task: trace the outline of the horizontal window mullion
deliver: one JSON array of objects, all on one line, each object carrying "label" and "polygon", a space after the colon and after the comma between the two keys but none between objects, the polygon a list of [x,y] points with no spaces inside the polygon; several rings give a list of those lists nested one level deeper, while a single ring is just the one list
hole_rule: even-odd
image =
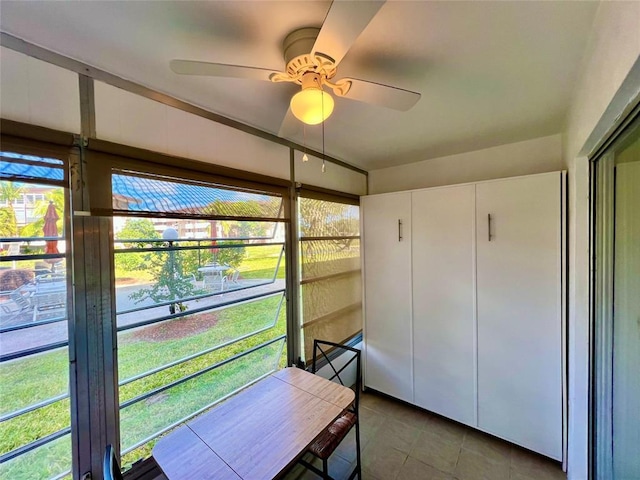
[{"label": "horizontal window mullion", "polygon": [[59,474],[56,476],[51,478],[50,480],[60,480],[70,475],[71,474],[71,470],[68,470],[64,472]]},{"label": "horizontal window mullion", "polygon": [[360,310],[362,307],[362,302],[358,302],[346,306],[340,309],[330,312],[327,314],[303,322],[302,329],[307,328],[312,325],[318,323],[336,319],[336,318],[340,318],[352,312]]},{"label": "horizontal window mullion", "polygon": [[[0,242],[5,243],[14,243],[40,241],[64,241],[65,237],[63,236],[57,236],[55,237],[0,237]],[[66,254],[62,253],[60,254],[51,254],[54,255],[64,256]]]},{"label": "horizontal window mullion", "polygon": [[[205,242],[212,242],[236,240],[269,240],[273,239],[273,236],[257,236],[255,237],[222,237],[200,238],[185,238],[171,241],[175,243],[184,242],[194,242],[198,243]],[[114,244],[119,243],[154,243],[161,242],[165,243],[169,240],[154,238],[141,238],[139,239],[114,239]]]},{"label": "horizontal window mullion", "polygon": [[41,168],[48,168],[54,170],[58,170],[64,172],[65,168],[64,161],[59,159],[55,162],[50,162],[34,160],[22,158],[15,158],[6,156],[3,151],[1,155],[0,153],[0,158],[5,159],[5,161],[11,161],[12,163],[31,166],[35,166]]},{"label": "horizontal window mullion", "polygon": [[66,255],[64,254],[25,254],[9,256],[3,256],[0,262],[2,262],[32,260],[60,259],[64,259]]},{"label": "horizontal window mullion", "polygon": [[[146,377],[180,364],[229,346],[256,335],[264,332],[274,327],[274,325],[267,326],[246,334],[240,337],[228,341],[200,352],[196,353],[162,366],[124,380],[119,383],[119,386],[123,386]],[[274,324],[279,316],[284,296],[282,296],[277,309],[274,319]]]},{"label": "horizontal window mullion", "polygon": [[43,320],[35,322],[18,324],[13,326],[8,327],[0,328],[0,334],[14,331],[48,324],[55,323],[68,320],[66,314],[62,317],[56,317],[51,319]]},{"label": "horizontal window mullion", "polygon": [[48,345],[24,350],[5,355],[0,355],[0,363],[41,353],[69,346],[68,345],[68,341],[64,341],[58,342]]},{"label": "horizontal window mullion", "polygon": [[300,282],[301,285],[312,283],[320,282],[341,277],[344,277],[361,273],[361,269],[355,269],[336,273],[322,276],[307,278],[303,278]]},{"label": "horizontal window mullion", "polygon": [[343,240],[356,240],[362,237],[359,235],[351,235],[349,236],[301,236],[299,240],[302,242],[324,241]]},{"label": "horizontal window mullion", "polygon": [[[152,305],[138,307],[116,312],[117,315],[122,315],[147,310],[151,308],[156,308],[171,305],[180,302],[184,302],[203,299],[221,295],[226,292],[220,292],[208,293],[162,302],[155,303]],[[162,320],[174,318],[180,318],[194,313],[193,310],[189,312],[179,312],[179,313],[151,320],[152,324],[157,320]],[[143,325],[146,323],[137,323],[135,325]]]},{"label": "horizontal window mullion", "polygon": [[[224,302],[211,306],[206,306],[191,310],[187,312],[181,312],[176,314],[159,317],[157,318],[118,327],[117,331],[120,332],[173,319],[179,318],[231,305],[245,303],[250,300],[258,299],[279,293],[283,293],[286,289],[280,289],[261,293],[250,296]],[[182,301],[194,300],[214,296],[214,293],[205,295],[156,304],[152,306],[120,312],[118,314],[122,314],[168,305]],[[233,292],[255,287],[250,285],[250,287],[234,289]],[[266,285],[273,282],[263,284]]]},{"label": "horizontal window mullion", "polygon": [[[285,242],[275,242],[273,243],[249,244],[236,243],[236,244],[204,245],[192,246],[150,247],[135,247],[118,249],[114,249],[114,253],[135,253],[158,252],[184,251],[201,250],[224,249],[254,247],[283,246]],[[160,239],[158,240],[142,240],[150,243],[166,243],[169,241]],[[121,240],[120,243],[132,243],[141,242],[140,240]],[[234,238],[228,238],[224,241],[228,242],[238,240]],[[181,240],[174,240],[173,243],[179,242]]]},{"label": "horizontal window mullion", "polygon": [[188,219],[211,220],[252,221],[273,222],[284,223],[288,223],[290,220],[286,218],[270,217],[233,216],[193,214],[185,213],[156,212],[148,211],[132,211],[113,209],[101,213],[114,216],[131,217],[140,217],[147,218],[153,215],[154,218]]},{"label": "horizontal window mullion", "polygon": [[204,374],[216,369],[233,361],[243,357],[260,349],[286,338],[286,333],[275,338],[258,345],[247,350],[215,364],[186,376],[180,379],[170,383],[164,386],[150,391],[144,394],[124,402],[120,406],[121,410],[129,406],[144,400],[150,397],[198,377]]},{"label": "horizontal window mullion", "polygon": [[46,400],[15,411],[0,417],[0,423],[7,421],[11,419],[30,412],[50,405],[57,402],[65,399],[69,397],[68,393],[63,394]]},{"label": "horizontal window mullion", "polygon": [[273,325],[269,325],[253,332],[251,332],[235,339],[228,341],[219,345],[197,353],[191,355],[154,369],[129,378],[119,383],[120,387],[154,374],[205,355],[229,346],[273,328]]},{"label": "horizontal window mullion", "polygon": [[130,452],[154,439],[163,434],[193,418],[215,405],[221,402],[268,376],[276,370],[272,370],[272,371],[262,375],[245,385],[215,400],[209,404],[181,419],[164,428],[152,435],[134,444],[121,452],[122,456]]},{"label": "horizontal window mullion", "polygon": [[35,183],[39,184],[63,187],[68,187],[68,182],[64,180],[44,179],[26,175],[16,174],[8,174],[1,173],[0,178],[4,181],[16,182],[31,183]]},{"label": "horizontal window mullion", "polygon": [[53,433],[37,440],[29,443],[18,448],[8,452],[0,456],[0,464],[4,463],[15,458],[19,456],[27,453],[35,449],[53,441],[71,432],[71,427],[66,427],[66,428]]}]

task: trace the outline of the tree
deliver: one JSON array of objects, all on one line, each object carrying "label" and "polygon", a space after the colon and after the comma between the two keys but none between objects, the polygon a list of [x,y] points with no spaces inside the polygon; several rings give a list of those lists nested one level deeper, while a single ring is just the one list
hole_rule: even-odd
[{"label": "tree", "polygon": [[238,245],[230,248],[217,248],[216,258],[219,264],[227,265],[237,268],[242,262],[246,254],[246,250],[242,241],[226,240],[222,241],[218,241],[217,246],[228,245]]},{"label": "tree", "polygon": [[155,303],[172,302],[169,307],[170,313],[174,313],[177,311],[185,311],[187,307],[183,304],[182,300],[204,293],[205,292],[193,285],[192,277],[185,277],[183,273],[182,256],[178,252],[171,250],[172,246],[172,242],[165,242],[169,248],[168,257],[164,259],[154,273],[155,282],[150,288],[143,288],[130,294],[129,297],[139,303],[148,298],[152,299]]},{"label": "tree", "polygon": [[[148,241],[129,242],[125,242],[120,245],[125,248],[141,248],[149,244],[149,240],[160,239],[160,236],[156,230],[152,221],[148,219],[127,219],[123,228],[114,237],[119,240],[146,240]],[[153,269],[155,265],[159,265],[161,261],[161,255],[157,252],[129,252],[117,253],[116,249],[115,262],[116,268],[126,271],[147,270]]]},{"label": "tree", "polygon": [[37,220],[24,226],[21,230],[20,235],[23,237],[39,237],[43,236],[44,218],[48,208],[49,202],[53,202],[59,217],[57,224],[59,235],[63,236],[64,228],[64,221],[65,203],[64,190],[61,188],[52,188],[52,190],[45,194],[45,200],[41,200],[36,203],[33,210],[33,214],[37,219]]},{"label": "tree", "polygon": [[[6,181],[0,181],[0,200],[8,202],[8,207],[7,207],[13,218],[13,224],[16,225],[15,212],[13,208],[13,203],[17,200],[23,195],[24,191],[23,187],[17,186],[14,182]],[[17,232],[13,234],[14,236]]]},{"label": "tree", "polygon": [[8,238],[17,236],[17,227],[15,215],[12,209],[5,207],[0,207],[0,237]]},{"label": "tree", "polygon": [[[127,219],[122,229],[114,236],[120,240],[140,240],[159,239],[160,237],[159,233],[155,230],[155,227],[152,221],[148,219]],[[148,242],[131,242],[133,243],[126,243],[127,247],[141,246],[140,243],[144,244]]]},{"label": "tree", "polygon": [[[352,216],[350,211],[352,206],[345,204],[314,199],[304,198],[300,202],[300,235],[308,237],[341,237],[358,236],[359,228],[359,220],[356,216]],[[339,239],[334,242],[343,248],[347,248],[351,243],[351,239]]]}]

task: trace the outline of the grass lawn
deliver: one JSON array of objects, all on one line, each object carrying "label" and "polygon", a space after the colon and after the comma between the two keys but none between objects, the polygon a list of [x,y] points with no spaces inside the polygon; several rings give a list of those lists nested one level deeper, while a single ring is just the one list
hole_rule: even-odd
[{"label": "grass lawn", "polygon": [[251,279],[258,278],[272,278],[280,258],[280,263],[276,278],[281,279],[285,278],[286,269],[285,268],[285,258],[283,253],[281,254],[283,247],[278,245],[272,246],[246,248],[247,255],[242,261],[242,263],[237,267],[240,272],[241,278]]},{"label": "grass lawn", "polygon": [[[272,325],[268,330],[239,342],[122,386],[120,390],[120,402],[125,401],[184,377],[280,335],[286,331],[286,312],[282,307],[279,317],[275,318],[282,295],[276,295],[244,304],[233,306],[217,311],[209,328],[182,336],[165,338],[147,337],[145,330],[156,325],[119,333],[119,376],[122,380]],[[121,443],[124,450],[188,415],[239,388],[257,377],[277,367],[282,357],[284,341],[279,341],[218,368],[121,410]],[[68,384],[68,356],[66,348],[0,365],[0,410],[5,413],[65,392]],[[69,426],[69,401],[66,399],[0,424],[0,455]],[[45,479],[70,468],[70,438],[66,436],[0,466],[0,478],[14,478]],[[155,440],[123,457],[123,466],[149,455]],[[179,326],[189,331],[189,317],[162,323],[182,322]]]}]

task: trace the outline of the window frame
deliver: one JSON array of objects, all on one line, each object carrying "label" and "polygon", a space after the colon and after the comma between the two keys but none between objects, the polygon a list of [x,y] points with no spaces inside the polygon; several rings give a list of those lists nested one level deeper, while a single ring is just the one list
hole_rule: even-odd
[{"label": "window frame", "polygon": [[[226,187],[257,191],[279,195],[282,200],[282,218],[265,218],[264,221],[274,221],[283,224],[285,229],[284,256],[287,266],[291,261],[289,244],[291,236],[290,181],[218,166],[198,161],[180,158],[98,140],[90,140],[83,156],[87,165],[87,178],[88,188],[91,195],[91,202],[86,214],[103,219],[107,222],[100,229],[111,239],[107,249],[109,255],[111,275],[115,275],[113,260],[114,250],[112,216],[149,217],[149,213],[126,212],[113,208],[111,184],[111,174],[126,171],[128,175],[135,171],[141,175],[158,175],[180,180],[218,184]],[[114,425],[108,437],[120,456],[120,446],[117,360],[116,356],[118,328],[116,324],[115,294],[112,282],[111,291],[112,308],[109,318],[110,340],[105,342],[104,350],[112,350],[114,354],[113,372],[108,372],[109,378],[113,374],[116,380],[113,386],[104,387],[111,392],[113,408],[107,414]],[[290,349],[291,341],[289,337],[298,333],[289,327],[292,322],[289,304],[292,291],[289,286],[291,282],[286,277],[285,298],[287,305],[287,331],[285,341],[288,355],[287,364],[292,364],[295,353]],[[164,213],[157,215],[157,218],[187,218],[208,220],[213,219],[224,220],[225,217],[185,216],[180,214]],[[230,217],[234,220],[264,220],[256,218]]]},{"label": "window frame", "polygon": [[[296,190],[296,197],[299,204],[301,198],[313,199],[328,202],[356,206],[360,209],[360,196],[353,194],[327,189],[326,188],[300,184]],[[351,270],[330,275],[330,277],[342,277],[362,272],[362,245],[361,224],[358,236],[303,236],[299,231],[297,240],[298,246],[298,251],[302,253],[301,243],[309,241],[322,241],[356,239],[360,242],[360,267],[355,270]],[[298,315],[298,329],[301,337],[305,324],[302,299],[303,294],[302,289],[303,285],[326,280],[328,277],[320,277],[309,279],[302,278],[302,256],[299,252],[299,270],[298,287],[301,298]],[[358,343],[362,340],[363,332],[362,326],[359,331],[347,338],[338,340],[337,343],[343,343],[349,345],[353,345]],[[300,353],[301,357],[298,360],[300,364],[309,365],[312,358],[304,358],[305,352],[305,342],[301,339],[300,342]],[[342,310],[345,310],[355,307],[351,305]],[[297,218],[299,224],[302,218]],[[332,314],[341,313],[338,310]],[[359,308],[363,309],[361,303]]]},{"label": "window frame", "polygon": [[[44,185],[63,188],[64,193],[65,211],[61,213],[64,224],[64,237],[67,247],[66,252],[58,257],[64,259],[68,267],[72,266],[71,217],[71,201],[70,174],[72,159],[78,153],[73,144],[73,139],[71,135],[47,132],[42,127],[20,126],[16,127],[10,123],[7,134],[4,129],[8,121],[2,120],[3,131],[0,135],[1,151],[61,160],[62,164],[59,168],[63,173],[63,179],[44,179],[19,175],[8,175],[3,177],[2,181],[17,182],[34,185]],[[53,352],[62,348],[67,349],[69,383],[67,393],[58,395],[17,410],[3,416],[3,420],[7,421],[46,407],[59,401],[70,400],[69,411],[70,422],[69,426],[21,446],[3,455],[3,460],[9,461],[69,434],[71,435],[71,469],[56,477],[65,476],[76,470],[77,456],[74,446],[78,430],[75,399],[77,395],[74,364],[75,352],[74,334],[75,328],[73,312],[73,300],[71,268],[67,268],[66,283],[66,317],[26,324],[20,324],[16,326],[2,329],[2,333],[63,321],[67,322],[67,340],[2,356],[2,361],[9,361],[47,352]],[[20,254],[8,256],[6,261],[35,260],[53,258],[52,254]],[[22,194],[21,203],[15,202],[11,205],[18,205],[32,209],[34,204],[26,201],[29,194]],[[23,132],[34,138],[23,138],[9,133]],[[59,143],[47,143],[36,138],[55,140]],[[9,202],[3,202],[6,207]]]}]

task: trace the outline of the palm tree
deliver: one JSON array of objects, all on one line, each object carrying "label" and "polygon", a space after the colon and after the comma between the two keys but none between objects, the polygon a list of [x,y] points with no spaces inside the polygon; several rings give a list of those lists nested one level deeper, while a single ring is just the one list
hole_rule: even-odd
[{"label": "palm tree", "polygon": [[[8,207],[9,213],[13,218],[12,224],[16,225],[15,211],[13,208],[13,203],[22,196],[24,191],[23,187],[17,186],[12,182],[8,181],[2,181],[0,184],[0,200],[8,202]],[[13,235],[17,234],[17,232],[12,232]]]},{"label": "palm tree", "polygon": [[33,222],[26,225],[20,230],[20,236],[25,237],[37,237],[42,236],[44,223],[44,217],[50,202],[52,201],[59,215],[59,218],[57,222],[58,231],[63,236],[64,228],[64,220],[65,204],[64,189],[60,187],[52,187],[52,190],[45,194],[45,200],[36,201],[33,211],[33,215],[38,218]]}]

